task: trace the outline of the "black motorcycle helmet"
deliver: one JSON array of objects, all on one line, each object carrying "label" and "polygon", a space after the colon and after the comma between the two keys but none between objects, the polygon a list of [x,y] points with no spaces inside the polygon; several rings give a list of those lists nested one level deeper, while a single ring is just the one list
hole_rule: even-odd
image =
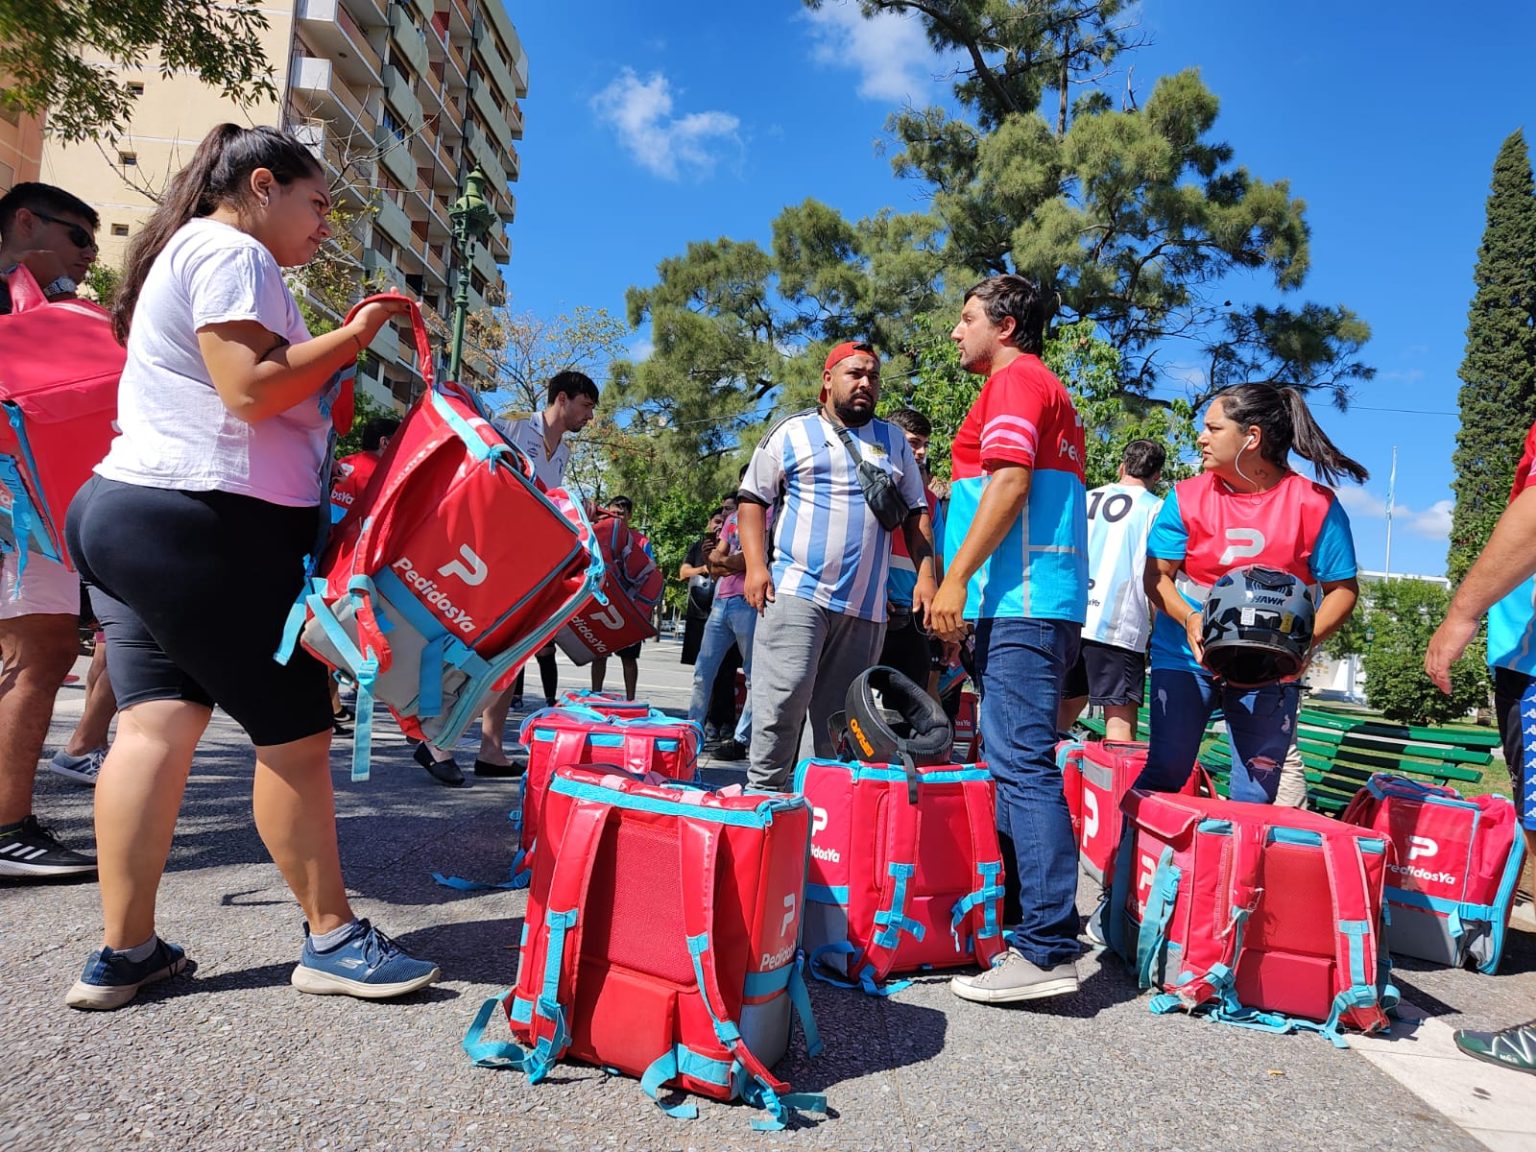
[{"label": "black motorcycle helmet", "polygon": [[1315,611],[1307,584],[1291,573],[1255,564],[1226,573],[1215,583],[1203,609],[1204,666],[1236,688],[1262,687],[1299,674],[1307,659],[1312,641]]},{"label": "black motorcycle helmet", "polygon": [[919,685],[892,667],[877,665],[856,677],[845,696],[845,710],[831,718],[832,738],[838,755],[870,763],[902,765],[908,769],[910,798],[915,802],[916,766],[948,763],[952,757],[953,729],[941,706]]}]

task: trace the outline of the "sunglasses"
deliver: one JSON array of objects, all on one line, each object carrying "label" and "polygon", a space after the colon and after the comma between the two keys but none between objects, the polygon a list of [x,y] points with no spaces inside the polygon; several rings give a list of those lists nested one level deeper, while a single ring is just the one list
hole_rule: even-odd
[{"label": "sunglasses", "polygon": [[92,232],[80,225],[33,209],[32,214],[41,220],[62,226],[72,244],[79,249],[92,248],[96,247],[96,241]]}]

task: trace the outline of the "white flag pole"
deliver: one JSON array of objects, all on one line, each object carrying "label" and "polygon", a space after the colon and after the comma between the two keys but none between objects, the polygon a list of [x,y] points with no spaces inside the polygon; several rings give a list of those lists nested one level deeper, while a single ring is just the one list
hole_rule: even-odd
[{"label": "white flag pole", "polygon": [[1395,498],[1395,481],[1397,466],[1397,447],[1393,446],[1392,461],[1386,501],[1386,536],[1385,575],[1386,579],[1390,580],[1391,566],[1392,524]]}]

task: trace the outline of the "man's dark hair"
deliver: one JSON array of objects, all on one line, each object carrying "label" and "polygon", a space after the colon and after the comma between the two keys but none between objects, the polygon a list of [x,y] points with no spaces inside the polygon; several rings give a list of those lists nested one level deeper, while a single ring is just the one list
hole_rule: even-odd
[{"label": "man's dark hair", "polygon": [[1129,442],[1122,455],[1122,466],[1128,475],[1144,482],[1150,481],[1161,473],[1166,461],[1166,452],[1164,447],[1151,440],[1139,439]]},{"label": "man's dark hair", "polygon": [[18,211],[24,208],[30,211],[53,215],[67,214],[84,220],[93,231],[100,227],[99,214],[87,203],[70,193],[52,185],[36,182],[24,182],[16,185],[0,199],[0,240],[9,234]]},{"label": "man's dark hair", "polygon": [[563,394],[573,399],[579,396],[586,396],[596,403],[599,399],[599,389],[589,376],[577,370],[565,370],[554,375],[548,382],[546,403],[553,404],[558,396]]},{"label": "man's dark hair", "polygon": [[964,300],[977,299],[982,303],[992,324],[1000,326],[1004,319],[1011,317],[1016,321],[1011,340],[1021,352],[1039,355],[1043,350],[1043,335],[1046,319],[1045,303],[1038,284],[1024,277],[1010,274],[992,277],[977,284],[967,291]]},{"label": "man's dark hair", "polygon": [[907,433],[927,438],[932,436],[932,425],[928,417],[918,410],[910,408],[903,408],[889,414],[886,419]]},{"label": "man's dark hair", "polygon": [[608,508],[617,508],[624,512],[633,514],[633,502],[628,496],[620,495],[612,498],[608,503]]},{"label": "man's dark hair", "polygon": [[401,423],[399,418],[391,416],[380,416],[369,419],[364,425],[361,437],[362,448],[366,451],[377,452],[383,439],[394,435]]},{"label": "man's dark hair", "polygon": [[719,502],[723,505],[727,501],[734,502],[739,502],[738,492],[734,490],[722,495]]}]

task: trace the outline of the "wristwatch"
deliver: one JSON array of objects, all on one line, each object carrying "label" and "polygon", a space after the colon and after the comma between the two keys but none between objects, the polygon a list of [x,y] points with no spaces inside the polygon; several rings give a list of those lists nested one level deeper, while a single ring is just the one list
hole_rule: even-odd
[{"label": "wristwatch", "polygon": [[75,294],[77,290],[77,284],[72,278],[66,275],[61,275],[42,288],[44,295],[48,297],[71,295]]}]

